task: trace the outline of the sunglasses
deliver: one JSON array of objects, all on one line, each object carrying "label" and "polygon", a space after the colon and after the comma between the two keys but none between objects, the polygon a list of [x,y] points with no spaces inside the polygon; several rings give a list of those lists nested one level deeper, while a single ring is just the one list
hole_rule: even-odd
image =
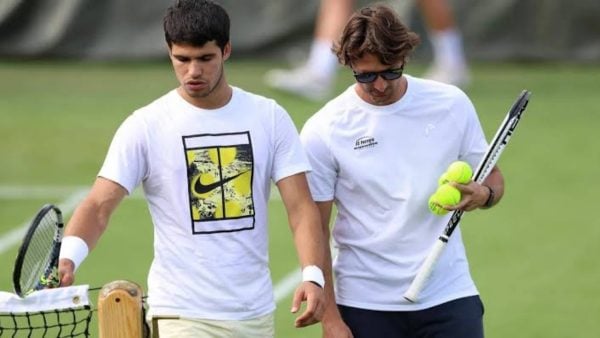
[{"label": "sunglasses", "polygon": [[383,71],[377,72],[366,72],[362,73],[352,72],[357,82],[362,83],[371,83],[376,80],[379,75],[385,80],[395,80],[401,77],[403,73],[403,66],[398,68],[388,69]]}]

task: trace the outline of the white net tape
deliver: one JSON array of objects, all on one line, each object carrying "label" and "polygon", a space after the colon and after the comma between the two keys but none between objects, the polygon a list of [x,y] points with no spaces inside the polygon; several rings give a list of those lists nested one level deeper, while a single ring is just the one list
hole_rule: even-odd
[{"label": "white net tape", "polygon": [[79,285],[52,289],[48,289],[36,291],[22,298],[12,293],[0,291],[0,313],[15,313],[36,312],[57,310],[79,308],[89,305],[88,293],[89,285]]}]

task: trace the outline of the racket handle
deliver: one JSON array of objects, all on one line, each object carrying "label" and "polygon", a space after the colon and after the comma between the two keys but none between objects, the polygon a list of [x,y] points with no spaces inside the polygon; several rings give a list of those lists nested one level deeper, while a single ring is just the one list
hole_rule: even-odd
[{"label": "racket handle", "polygon": [[407,291],[403,294],[404,298],[413,303],[417,302],[420,294],[427,282],[440,256],[447,244],[448,237],[442,235],[436,242],[433,247],[429,254],[420,268],[418,272]]}]

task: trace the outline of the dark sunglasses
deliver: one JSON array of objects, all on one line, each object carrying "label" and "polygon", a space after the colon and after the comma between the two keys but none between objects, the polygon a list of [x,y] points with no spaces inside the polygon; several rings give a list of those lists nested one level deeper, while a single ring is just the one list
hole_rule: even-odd
[{"label": "dark sunglasses", "polygon": [[362,73],[352,72],[357,82],[362,83],[371,83],[375,81],[378,76],[381,76],[385,80],[395,80],[401,77],[403,73],[403,66],[398,68],[388,69],[383,71],[377,72],[366,72]]}]

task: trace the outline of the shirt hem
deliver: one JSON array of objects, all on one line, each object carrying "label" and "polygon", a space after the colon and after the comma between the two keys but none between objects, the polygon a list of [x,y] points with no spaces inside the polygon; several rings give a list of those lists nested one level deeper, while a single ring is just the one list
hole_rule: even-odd
[{"label": "shirt hem", "polygon": [[235,312],[208,312],[186,311],[160,307],[153,309],[151,308],[148,312],[148,318],[163,317],[172,317],[199,320],[234,320],[232,321],[253,319],[273,313],[275,310],[275,305],[270,305],[272,306],[251,311]]},{"label": "shirt hem", "polygon": [[455,293],[421,303],[395,304],[381,304],[367,303],[345,299],[336,299],[336,303],[339,305],[377,311],[415,311],[422,310],[437,306],[450,301],[473,296],[478,296],[479,294],[476,289],[467,291]]}]

